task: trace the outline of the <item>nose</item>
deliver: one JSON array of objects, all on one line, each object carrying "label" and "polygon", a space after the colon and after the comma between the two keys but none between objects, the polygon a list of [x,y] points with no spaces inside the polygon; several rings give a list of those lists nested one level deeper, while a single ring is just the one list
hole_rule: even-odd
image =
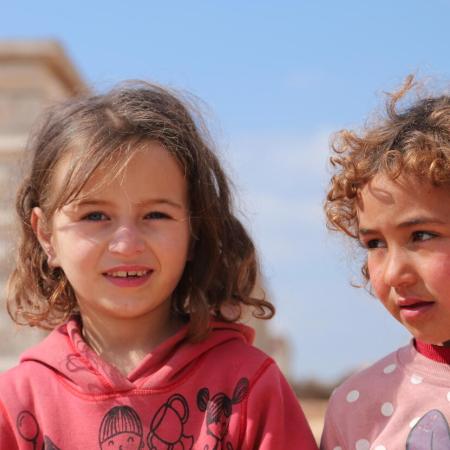
[{"label": "nose", "polygon": [[388,249],[384,269],[384,279],[386,284],[394,288],[399,288],[409,286],[415,283],[417,279],[417,275],[415,271],[413,262],[411,257],[405,249],[401,248]]},{"label": "nose", "polygon": [[130,256],[134,256],[143,252],[145,247],[145,242],[141,233],[134,225],[123,225],[116,229],[110,240],[108,248],[110,252],[127,257]]}]

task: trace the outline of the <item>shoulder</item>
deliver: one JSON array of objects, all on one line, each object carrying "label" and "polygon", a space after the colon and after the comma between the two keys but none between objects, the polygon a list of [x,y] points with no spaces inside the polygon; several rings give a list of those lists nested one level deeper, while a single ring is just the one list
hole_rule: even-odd
[{"label": "shoulder", "polygon": [[40,342],[24,351],[21,355],[19,363],[10,369],[0,373],[0,398],[26,398],[32,396],[33,393],[41,390],[52,381],[54,372],[52,362],[52,358],[58,358],[60,351],[60,346],[55,345],[55,335],[59,335],[59,331],[53,331]]},{"label": "shoulder", "polygon": [[351,376],[335,389],[330,399],[325,419],[324,433],[322,438],[323,448],[332,448],[338,444],[346,446],[358,435],[362,436],[377,435],[383,427],[384,422],[390,418],[394,411],[395,403],[393,399],[397,398],[402,385],[405,381],[405,373],[407,369],[404,355],[411,352],[411,344],[389,354],[370,366],[358,372]]},{"label": "shoulder", "polygon": [[[244,372],[250,374],[256,375],[270,366],[275,364],[272,358],[264,352],[252,344],[254,333],[251,328],[240,324],[227,324],[226,329],[220,330],[216,327],[207,340],[216,341],[205,354],[204,363],[213,365],[218,370],[222,371],[226,367],[228,372],[237,373]],[[218,333],[222,333],[221,339],[217,339]]]},{"label": "shoulder", "polygon": [[36,392],[40,390],[40,383],[36,381],[36,372],[30,364],[21,364],[0,374],[0,416],[3,416],[0,420],[0,431],[3,432],[3,427],[8,427],[13,425],[7,425],[14,423],[13,419],[19,411],[31,409],[36,396]]},{"label": "shoulder", "polygon": [[[193,374],[197,384],[200,383],[202,388],[207,387],[213,392],[226,392],[230,395],[236,389],[243,389],[249,396],[260,384],[265,384],[272,393],[277,383],[277,379],[282,377],[281,373],[273,359],[265,353],[252,345],[252,336],[249,336],[249,327],[236,324],[227,324],[222,328],[216,327],[202,344],[207,349],[195,358],[195,370]],[[272,379],[273,383],[264,381]]]},{"label": "shoulder", "polygon": [[29,396],[33,390],[39,390],[42,386],[42,382],[48,378],[48,369],[44,366],[34,363],[31,361],[26,361],[0,374],[0,398],[17,398]]},{"label": "shoulder", "polygon": [[13,385],[18,385],[22,384],[25,380],[29,379],[30,369],[29,364],[19,364],[5,371],[0,374],[0,392],[2,392],[5,388],[9,388]]},{"label": "shoulder", "polygon": [[380,391],[384,391],[391,385],[397,385],[397,380],[402,378],[404,370],[403,364],[401,360],[401,354],[409,349],[409,346],[399,348],[399,349],[389,354],[370,366],[354,374],[344,381],[333,393],[331,397],[329,409],[346,405],[364,406],[366,402],[370,402],[375,398],[379,398]]}]

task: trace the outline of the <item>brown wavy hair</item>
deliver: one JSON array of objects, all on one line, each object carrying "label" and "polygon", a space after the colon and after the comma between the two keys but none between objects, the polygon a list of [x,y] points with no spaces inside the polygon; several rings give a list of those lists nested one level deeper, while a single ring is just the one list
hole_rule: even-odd
[{"label": "brown wavy hair", "polygon": [[[335,135],[332,141],[332,150],[334,154],[330,159],[331,167],[333,172],[324,207],[329,229],[342,232],[354,239],[358,240],[357,196],[362,187],[377,174],[382,173],[394,180],[401,176],[418,178],[435,186],[447,185],[450,181],[450,96],[419,95],[419,84],[410,74],[399,90],[388,95],[385,115],[366,127],[359,133],[349,130],[342,130]],[[401,104],[409,98],[413,92],[418,95],[413,103],[402,107]],[[362,268],[362,273],[367,282],[369,277],[366,261]]]},{"label": "brown wavy hair", "polygon": [[[178,162],[184,171],[188,188],[193,256],[187,263],[183,274],[171,298],[173,312],[189,323],[189,331],[192,339],[199,340],[207,334],[210,316],[225,321],[235,321],[240,318],[245,306],[252,307],[254,315],[259,318],[271,318],[276,310],[263,294],[258,299],[253,296],[258,270],[258,263],[253,242],[233,211],[230,183],[221,166],[201,117],[190,98],[160,86],[143,82],[126,82],[101,95],[83,95],[50,108],[44,115],[31,137],[25,154],[31,161],[28,172],[17,194],[16,207],[21,226],[21,235],[17,252],[16,266],[9,279],[8,300],[8,312],[16,323],[52,329],[78,310],[76,297],[62,269],[49,267],[46,256],[33,231],[30,223],[32,208],[41,207],[46,218],[51,218],[55,211],[76,198],[98,167],[107,168],[112,178],[122,171],[132,155],[151,141],[161,143]],[[52,178],[57,164],[67,154],[71,155],[71,163],[61,192],[54,192]]]}]

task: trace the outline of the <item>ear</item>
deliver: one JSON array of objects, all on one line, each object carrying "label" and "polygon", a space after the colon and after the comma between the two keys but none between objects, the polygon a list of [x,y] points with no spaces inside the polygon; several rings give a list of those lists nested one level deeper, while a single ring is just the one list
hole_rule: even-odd
[{"label": "ear", "polygon": [[233,404],[240,403],[244,398],[246,396],[249,389],[249,381],[247,378],[243,377],[238,382],[234,391],[232,401]]},{"label": "ear", "polygon": [[32,228],[42,248],[47,256],[47,262],[50,267],[58,267],[57,257],[52,242],[52,235],[49,229],[47,220],[41,208],[35,206],[32,211],[30,220]]}]

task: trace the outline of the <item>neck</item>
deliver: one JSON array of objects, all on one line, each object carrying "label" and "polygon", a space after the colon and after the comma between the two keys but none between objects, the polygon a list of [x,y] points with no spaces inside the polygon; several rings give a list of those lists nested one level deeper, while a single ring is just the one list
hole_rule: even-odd
[{"label": "neck", "polygon": [[99,316],[91,311],[81,311],[83,337],[90,347],[100,356],[109,363],[115,366],[122,374],[126,375],[133,371],[140,363],[144,357],[177,331],[181,325],[179,321],[171,315],[170,310],[158,312],[153,311],[151,315],[132,319]]}]

